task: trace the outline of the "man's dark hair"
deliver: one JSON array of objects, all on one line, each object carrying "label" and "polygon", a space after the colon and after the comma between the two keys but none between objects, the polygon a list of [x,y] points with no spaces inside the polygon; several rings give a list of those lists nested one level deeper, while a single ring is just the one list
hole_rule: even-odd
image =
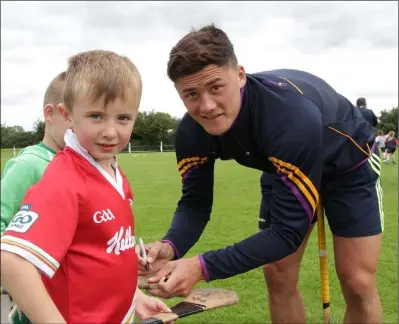
[{"label": "man's dark hair", "polygon": [[186,76],[200,71],[207,66],[213,64],[220,66],[228,64],[237,65],[237,60],[233,46],[225,32],[212,24],[197,30],[193,30],[181,39],[171,50],[167,67],[167,73],[169,78],[174,82],[180,77]]}]

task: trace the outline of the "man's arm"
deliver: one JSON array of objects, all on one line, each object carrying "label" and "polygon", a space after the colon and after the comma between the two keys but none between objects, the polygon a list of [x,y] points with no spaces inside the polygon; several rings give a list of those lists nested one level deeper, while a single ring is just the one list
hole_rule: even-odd
[{"label": "man's arm", "polygon": [[18,157],[8,161],[4,169],[1,181],[1,234],[3,234],[11,220],[20,206],[26,192],[35,182],[35,175],[31,164],[30,164],[20,157]]},{"label": "man's arm", "polygon": [[[265,150],[276,169],[276,181],[273,181],[273,195],[270,205],[269,216],[271,220],[270,227],[242,241],[220,250],[207,252],[202,255],[205,265],[202,272],[208,274],[207,281],[226,278],[249,271],[265,264],[279,260],[295,252],[303,241],[310,228],[319,198],[318,193],[320,184],[322,163],[321,159],[322,137],[322,130],[321,119],[318,108],[314,106],[313,113],[308,116],[304,113],[299,114],[294,123],[288,123],[273,135],[267,134],[268,139],[264,142],[268,143]],[[296,109],[302,109],[299,103]],[[315,105],[311,103],[306,101],[307,104]]]},{"label": "man's arm", "polygon": [[207,150],[201,150],[202,147],[207,147],[207,137],[195,136],[191,132],[196,125],[192,125],[192,119],[187,124],[187,118],[184,118],[179,126],[176,136],[176,154],[178,169],[182,178],[182,196],[178,203],[170,228],[164,237],[162,241],[171,243],[175,253],[175,259],[183,257],[199,239],[206,225],[209,220],[212,209],[213,197],[214,171],[214,159],[210,157]]}]

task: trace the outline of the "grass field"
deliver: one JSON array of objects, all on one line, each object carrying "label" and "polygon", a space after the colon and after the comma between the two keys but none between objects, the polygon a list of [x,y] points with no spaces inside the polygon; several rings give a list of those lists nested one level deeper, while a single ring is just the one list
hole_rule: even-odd
[{"label": "grass field", "polygon": [[[260,197],[259,178],[260,172],[242,167],[234,162],[218,162],[216,163],[215,180],[215,198],[212,218],[200,240],[187,255],[192,256],[208,250],[221,248],[238,241],[256,232]],[[135,195],[134,206],[136,229],[136,237],[142,237],[146,243],[160,239],[169,227],[176,204],[180,196],[181,181],[175,163],[174,153],[151,153],[149,154],[122,154],[119,158],[119,163],[129,179]],[[398,165],[383,165],[382,182],[384,193],[385,230],[382,254],[378,272],[378,285],[384,313],[384,323],[398,323]],[[235,289],[239,293],[240,303],[234,306],[182,319],[178,323],[261,323],[270,322],[262,270],[259,268],[245,274],[228,279],[199,285]],[[309,323],[322,323],[322,312],[320,302],[319,262],[316,231],[313,231],[304,257],[300,278],[300,285],[303,295]],[[342,323],[344,312],[344,302],[334,268],[330,233],[327,229],[327,247],[328,251],[332,317],[333,323]],[[1,168],[12,155],[12,151],[2,151]],[[181,299],[176,298],[167,302],[171,305]]]}]

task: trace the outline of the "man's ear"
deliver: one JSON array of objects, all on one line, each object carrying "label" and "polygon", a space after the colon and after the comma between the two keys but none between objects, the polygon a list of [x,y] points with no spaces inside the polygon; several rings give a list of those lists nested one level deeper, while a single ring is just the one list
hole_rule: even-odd
[{"label": "man's ear", "polygon": [[246,82],[246,75],[244,67],[242,65],[238,65],[238,75],[240,88],[243,88],[241,87],[245,86]]},{"label": "man's ear", "polygon": [[51,104],[46,104],[44,107],[43,111],[44,115],[45,122],[51,122],[52,119],[55,113],[55,109],[53,105]]},{"label": "man's ear", "polygon": [[66,123],[67,123],[69,128],[72,126],[72,117],[70,111],[65,107],[63,103],[59,103],[57,106],[57,108],[60,114],[63,118]]}]

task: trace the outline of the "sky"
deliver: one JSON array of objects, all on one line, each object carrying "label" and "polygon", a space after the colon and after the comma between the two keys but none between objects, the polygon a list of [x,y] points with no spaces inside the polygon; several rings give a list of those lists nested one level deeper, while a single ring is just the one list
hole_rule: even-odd
[{"label": "sky", "polygon": [[313,73],[322,78],[354,103],[359,96],[365,96],[369,105],[378,115],[381,110],[398,106],[398,2],[242,2],[169,2],[66,2],[9,2],[1,1],[1,122],[8,126],[21,125],[26,130],[31,130],[35,121],[42,118],[43,97],[48,84],[59,72],[66,70],[68,58],[78,52],[95,49],[110,50],[129,57],[139,69],[143,80],[143,93],[140,110],[165,112],[180,118],[185,112],[185,108],[166,73],[166,68],[170,49],[190,30],[212,23],[225,30],[234,46],[239,62],[248,73],[284,68],[298,69]]}]

